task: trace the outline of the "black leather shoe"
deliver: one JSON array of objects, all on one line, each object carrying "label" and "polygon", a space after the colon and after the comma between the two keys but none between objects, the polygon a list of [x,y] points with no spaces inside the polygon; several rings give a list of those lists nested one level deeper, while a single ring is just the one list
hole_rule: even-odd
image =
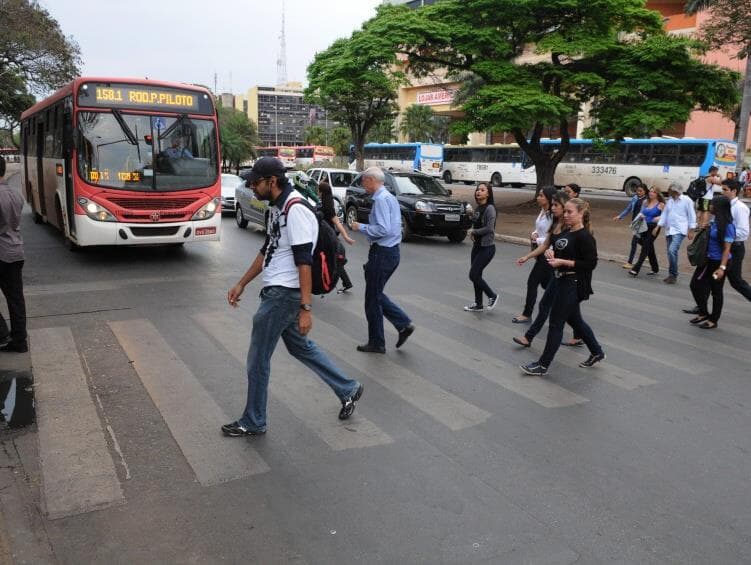
[{"label": "black leather shoe", "polygon": [[697,307],[693,307],[695,308],[688,308],[682,309],[682,312],[688,314],[696,315],[699,314],[699,308]]},{"label": "black leather shoe", "polygon": [[385,347],[381,347],[369,344],[363,344],[356,347],[357,351],[361,352],[372,353],[378,353],[385,354]]},{"label": "black leather shoe", "polygon": [[11,341],[0,347],[0,352],[8,352],[23,353],[28,352],[28,346],[27,342],[16,343]]},{"label": "black leather shoe", "polygon": [[252,430],[242,425],[238,420],[229,424],[224,425],[220,428],[224,435],[231,437],[253,436],[266,434],[266,430]]},{"label": "black leather shoe", "polygon": [[415,326],[413,324],[409,324],[408,326],[399,331],[398,335],[398,339],[396,344],[396,348],[400,348],[412,334],[415,330]]}]

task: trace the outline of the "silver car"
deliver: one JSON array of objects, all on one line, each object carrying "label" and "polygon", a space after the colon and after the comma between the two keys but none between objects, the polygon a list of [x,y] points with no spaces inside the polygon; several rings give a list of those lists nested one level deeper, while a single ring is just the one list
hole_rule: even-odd
[{"label": "silver car", "polygon": [[245,182],[239,176],[232,174],[221,174],[221,197],[222,215],[230,214],[234,215],[235,211],[235,191],[238,186]]}]

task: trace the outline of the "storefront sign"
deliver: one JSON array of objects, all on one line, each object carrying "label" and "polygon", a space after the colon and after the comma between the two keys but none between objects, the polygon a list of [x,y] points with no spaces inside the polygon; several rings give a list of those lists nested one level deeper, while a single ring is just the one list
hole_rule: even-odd
[{"label": "storefront sign", "polygon": [[431,105],[450,104],[453,102],[457,89],[443,89],[439,90],[424,92],[417,93],[417,104],[424,105]]}]

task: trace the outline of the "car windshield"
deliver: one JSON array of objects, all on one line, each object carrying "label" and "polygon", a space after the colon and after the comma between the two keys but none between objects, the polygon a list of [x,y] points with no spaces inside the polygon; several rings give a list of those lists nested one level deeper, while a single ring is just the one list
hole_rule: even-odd
[{"label": "car windshield", "polygon": [[139,191],[165,191],[186,190],[210,186],[216,181],[218,165],[215,128],[212,120],[194,119],[186,117],[123,114],[118,111],[110,112],[83,112],[78,113],[78,172],[82,179],[91,184],[108,188]]},{"label": "car windshield", "polygon": [[428,195],[445,196],[448,194],[441,184],[429,177],[418,175],[412,176],[394,176],[397,186],[398,194],[410,195],[408,194],[419,195]]},{"label": "car windshield", "polygon": [[354,173],[348,172],[330,172],[329,176],[331,181],[331,187],[346,187],[350,186],[355,175]]}]

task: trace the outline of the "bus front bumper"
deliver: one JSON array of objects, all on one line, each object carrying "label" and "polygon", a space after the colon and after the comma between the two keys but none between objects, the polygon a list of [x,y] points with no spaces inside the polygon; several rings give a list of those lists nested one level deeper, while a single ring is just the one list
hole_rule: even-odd
[{"label": "bus front bumper", "polygon": [[93,220],[85,215],[76,215],[76,243],[80,246],[111,245],[152,245],[171,244],[201,241],[220,241],[221,214],[217,213],[209,220],[149,224],[145,223],[111,222],[101,222]]}]

